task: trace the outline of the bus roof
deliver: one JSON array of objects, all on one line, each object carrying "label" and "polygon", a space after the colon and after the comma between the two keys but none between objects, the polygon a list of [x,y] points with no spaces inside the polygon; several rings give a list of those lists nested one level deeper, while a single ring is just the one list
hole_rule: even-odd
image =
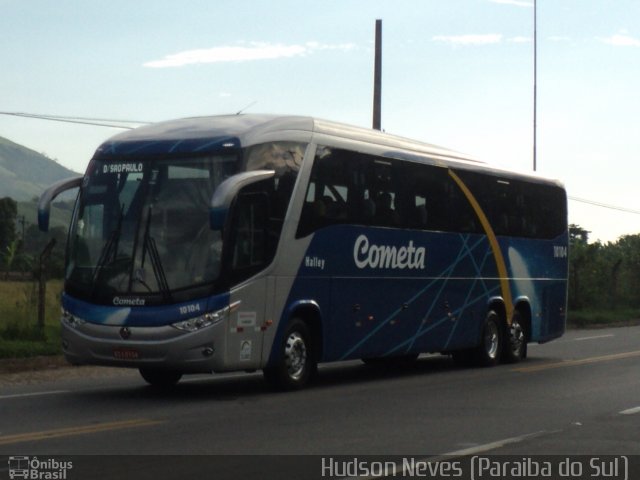
[{"label": "bus roof", "polygon": [[217,138],[239,138],[283,131],[302,131],[312,133],[321,133],[342,138],[428,154],[439,154],[458,159],[473,161],[471,157],[445,148],[404,138],[378,131],[330,121],[303,116],[284,116],[261,114],[241,114],[237,115],[204,116],[165,121],[144,126],[116,135],[105,142],[102,146],[111,149],[127,144],[171,141],[202,140]]},{"label": "bus roof", "polygon": [[417,141],[375,130],[304,116],[288,116],[264,114],[239,114],[195,117],[166,121],[144,126],[113,136],[102,144],[96,152],[96,156],[116,156],[193,153],[210,151],[225,146],[243,146],[259,143],[261,138],[273,138],[280,132],[303,132],[309,135],[321,135],[373,146],[382,152],[386,157],[402,159],[417,162],[426,162],[438,164],[489,170],[498,175],[523,177],[542,181],[551,180],[534,173],[526,172],[515,172],[487,164],[468,155],[435,145]]}]

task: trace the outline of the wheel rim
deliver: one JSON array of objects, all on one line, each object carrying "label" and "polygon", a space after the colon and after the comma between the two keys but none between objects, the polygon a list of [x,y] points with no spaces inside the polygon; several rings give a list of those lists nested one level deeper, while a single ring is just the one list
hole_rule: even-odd
[{"label": "wheel rim", "polygon": [[307,360],[307,349],[303,336],[298,332],[292,332],[287,339],[285,347],[285,360],[287,369],[287,373],[290,378],[294,380],[300,380],[304,374]]},{"label": "wheel rim", "polygon": [[510,330],[510,345],[511,351],[515,354],[519,354],[522,348],[524,341],[524,333],[522,328],[518,321],[514,320],[512,323]]},{"label": "wheel rim", "polygon": [[496,358],[499,347],[499,333],[498,328],[495,322],[489,321],[486,326],[484,339],[485,351],[488,357],[492,359]]}]

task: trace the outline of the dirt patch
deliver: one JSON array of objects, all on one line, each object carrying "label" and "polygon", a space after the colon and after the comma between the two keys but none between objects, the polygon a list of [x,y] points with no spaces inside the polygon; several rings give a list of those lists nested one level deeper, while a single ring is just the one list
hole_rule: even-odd
[{"label": "dirt patch", "polygon": [[0,386],[34,384],[79,378],[102,378],[120,376],[137,376],[137,370],[133,369],[89,366],[72,366],[62,356],[42,356],[26,358],[0,359]]},{"label": "dirt patch", "polygon": [[51,370],[70,366],[69,364],[62,355],[55,355],[53,356],[40,356],[24,358],[20,358],[0,359],[0,374],[16,373],[21,372],[39,370]]}]

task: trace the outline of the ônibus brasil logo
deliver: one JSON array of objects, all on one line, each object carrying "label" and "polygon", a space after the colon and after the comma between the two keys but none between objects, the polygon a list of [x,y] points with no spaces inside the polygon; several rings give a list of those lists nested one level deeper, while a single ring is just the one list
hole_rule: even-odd
[{"label": "\u00f4nibus brasil logo", "polygon": [[415,247],[412,240],[408,241],[408,245],[399,247],[387,245],[381,245],[371,244],[365,235],[359,235],[355,242],[353,253],[355,264],[360,269],[368,268],[379,269],[425,269],[426,248],[422,247]]},{"label": "\u00f4nibus brasil logo", "polygon": [[21,456],[10,456],[8,460],[9,476],[11,480],[18,478],[29,480],[63,480],[67,479],[67,472],[73,468],[72,461],[62,461],[51,458],[42,460],[37,457]]}]

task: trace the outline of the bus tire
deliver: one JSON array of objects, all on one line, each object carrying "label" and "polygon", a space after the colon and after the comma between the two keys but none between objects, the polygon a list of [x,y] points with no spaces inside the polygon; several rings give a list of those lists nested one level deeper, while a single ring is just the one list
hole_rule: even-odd
[{"label": "bus tire", "polygon": [[317,361],[313,349],[310,332],[306,323],[300,319],[293,319],[286,328],[280,347],[277,364],[262,370],[266,381],[277,388],[283,390],[298,390],[304,388],[317,371]]},{"label": "bus tire", "polygon": [[150,368],[140,368],[139,371],[143,379],[149,384],[154,387],[163,388],[168,388],[172,387],[178,383],[182,376],[182,373],[174,371]]},{"label": "bus tire", "polygon": [[476,348],[475,355],[477,365],[486,367],[495,365],[500,361],[503,346],[502,337],[503,339],[500,316],[494,310],[490,310],[487,315],[483,324],[480,342]]},{"label": "bus tire", "polygon": [[508,363],[516,363],[526,358],[527,348],[527,334],[523,316],[517,309],[513,315],[511,326],[506,326],[506,339],[502,355],[503,362]]}]

